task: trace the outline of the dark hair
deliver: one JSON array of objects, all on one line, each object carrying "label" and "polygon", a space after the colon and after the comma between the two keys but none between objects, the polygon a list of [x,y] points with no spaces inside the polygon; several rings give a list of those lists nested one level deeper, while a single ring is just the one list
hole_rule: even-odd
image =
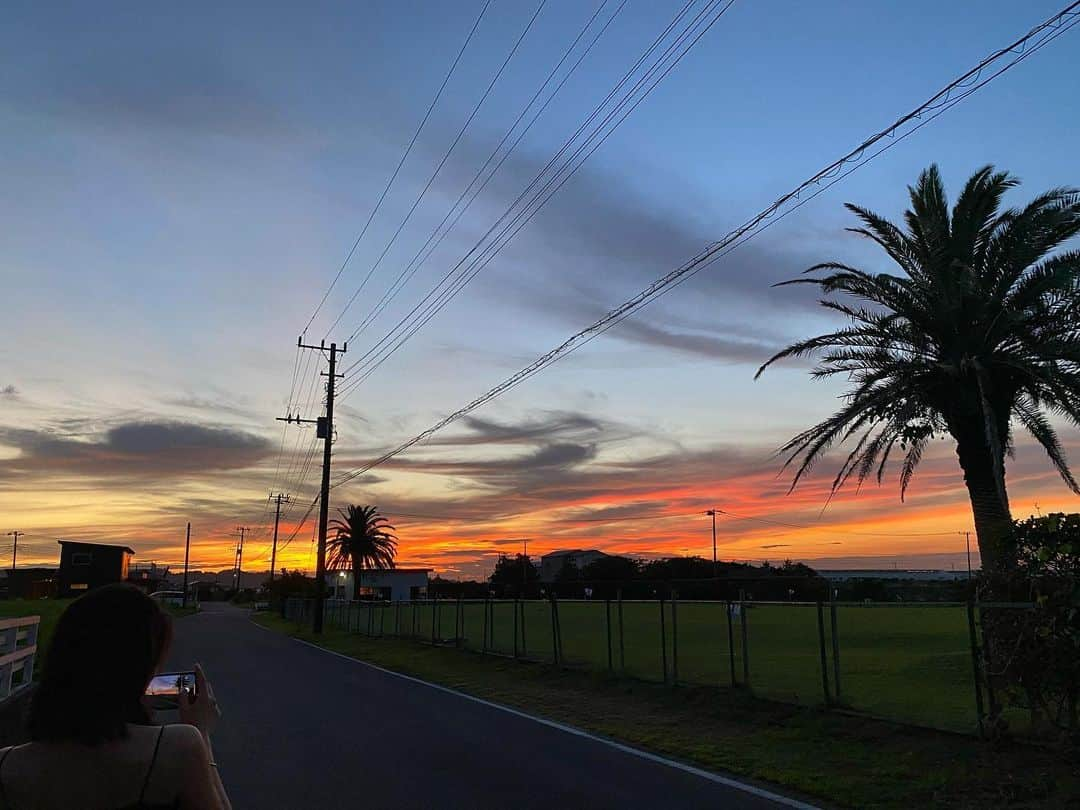
[{"label": "dark hair", "polygon": [[172,636],[171,619],[155,601],[132,585],[114,584],[94,589],[70,604],[59,619],[46,657],[42,679],[33,696],[28,717],[28,729],[31,739],[37,741],[75,741],[92,745],[127,736],[127,723],[148,724],[152,721],[142,699],[146,685],[168,649]]}]

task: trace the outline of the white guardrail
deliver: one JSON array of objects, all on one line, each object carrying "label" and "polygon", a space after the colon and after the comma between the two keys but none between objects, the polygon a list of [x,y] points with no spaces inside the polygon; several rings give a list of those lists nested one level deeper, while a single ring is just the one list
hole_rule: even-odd
[{"label": "white guardrail", "polygon": [[0,619],[0,702],[26,687],[32,682],[34,664],[36,656],[40,616],[29,616],[17,618]]}]

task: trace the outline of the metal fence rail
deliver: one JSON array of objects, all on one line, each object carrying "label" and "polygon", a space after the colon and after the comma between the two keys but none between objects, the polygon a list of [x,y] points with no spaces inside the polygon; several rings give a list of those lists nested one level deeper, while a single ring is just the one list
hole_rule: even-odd
[{"label": "metal fence rail", "polygon": [[[747,691],[764,698],[803,705],[838,708],[910,724],[971,733],[981,730],[985,702],[993,702],[981,665],[980,611],[987,608],[1030,610],[1033,604],[815,602],[727,601],[680,600],[674,591],[669,598],[652,600],[606,599],[430,599],[401,602],[326,602],[324,619],[328,628],[375,638],[389,637],[583,669],[671,685],[711,686]],[[289,598],[283,607],[285,617],[300,624],[311,623],[312,601]],[[1022,731],[1026,719],[1018,714],[1009,721]]]}]

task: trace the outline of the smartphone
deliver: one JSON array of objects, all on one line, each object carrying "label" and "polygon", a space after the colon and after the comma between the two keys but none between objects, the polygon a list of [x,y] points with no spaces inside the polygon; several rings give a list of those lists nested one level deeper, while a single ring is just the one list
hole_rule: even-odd
[{"label": "smartphone", "polygon": [[182,689],[194,693],[195,687],[195,674],[192,670],[183,672],[163,673],[153,677],[148,684],[145,694],[151,697],[178,697]]}]

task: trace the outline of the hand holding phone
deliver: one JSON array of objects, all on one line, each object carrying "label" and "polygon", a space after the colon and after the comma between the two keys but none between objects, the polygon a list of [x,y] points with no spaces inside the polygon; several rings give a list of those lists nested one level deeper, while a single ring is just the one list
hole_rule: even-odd
[{"label": "hand holding phone", "polygon": [[207,738],[216,726],[217,722],[221,715],[214,693],[200,665],[196,663],[194,675],[194,691],[185,690],[179,701],[179,710],[181,722],[193,725]]}]

